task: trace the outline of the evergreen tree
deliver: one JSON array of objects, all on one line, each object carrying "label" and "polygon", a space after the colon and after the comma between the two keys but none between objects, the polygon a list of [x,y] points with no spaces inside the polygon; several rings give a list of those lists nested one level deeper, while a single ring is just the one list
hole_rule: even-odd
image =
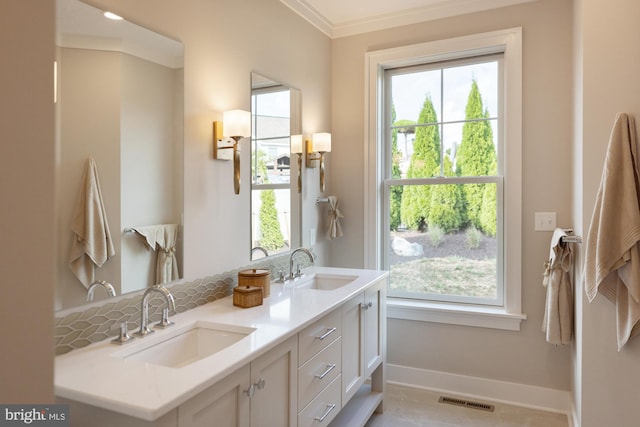
[{"label": "evergreen tree", "polygon": [[260,246],[261,246],[268,250],[275,250],[284,246],[284,239],[282,234],[275,204],[275,194],[274,190],[263,190],[260,196],[261,200],[261,204],[259,213],[261,234],[260,239]]},{"label": "evergreen tree", "polygon": [[[466,212],[464,208],[464,197],[461,185],[457,184],[444,184],[442,185],[435,185],[431,190],[431,205],[428,220],[429,227],[436,226],[440,227],[445,233],[458,230],[466,223]],[[443,166],[445,176],[454,176],[453,165],[449,155],[445,155]]]},{"label": "evergreen tree", "polygon": [[[261,203],[259,213],[259,233],[260,237],[259,241],[261,246],[268,250],[275,250],[284,246],[284,238],[282,234],[280,223],[278,219],[278,214],[275,202],[276,200],[274,189],[261,190],[260,197]],[[261,177],[263,183],[269,183],[266,161],[267,156],[263,151],[253,150],[255,154],[255,159],[252,163],[252,169],[255,168],[254,177]]]},{"label": "evergreen tree", "polygon": [[[488,120],[468,121],[463,125],[462,140],[456,156],[456,173],[461,176],[487,176],[496,166],[496,156],[491,125]],[[482,209],[485,190],[485,184],[465,184],[464,189],[468,219],[475,227],[484,231],[480,218]],[[482,98],[476,80],[473,79],[465,111],[466,120],[489,118],[488,110],[483,110]]]},{"label": "evergreen tree", "polygon": [[[440,132],[437,124],[438,120],[431,96],[427,94],[417,123],[428,126],[417,126],[416,131],[416,137],[413,143],[413,151],[407,172],[407,178],[429,178],[440,173]],[[411,185],[405,186],[402,196],[402,222],[410,228],[415,230],[422,229],[426,226],[431,202],[431,188],[427,185]]]},{"label": "evergreen tree", "polygon": [[[407,178],[427,178],[439,175],[440,155],[440,134],[437,122],[437,116],[430,95],[427,95],[420,114],[418,124],[430,124],[416,128],[412,154],[407,172]],[[404,224],[413,229],[423,229],[428,221],[431,197],[431,186],[421,185],[410,185],[404,187],[401,206],[401,217]]]},{"label": "evergreen tree", "polygon": [[[485,184],[483,195],[483,199],[480,217],[480,224],[484,233],[490,236],[495,236],[497,228],[497,220],[496,216],[497,208],[496,194],[497,190],[497,185],[493,184]],[[497,171],[496,170],[497,165],[495,165],[491,171],[491,174],[495,175]]]}]

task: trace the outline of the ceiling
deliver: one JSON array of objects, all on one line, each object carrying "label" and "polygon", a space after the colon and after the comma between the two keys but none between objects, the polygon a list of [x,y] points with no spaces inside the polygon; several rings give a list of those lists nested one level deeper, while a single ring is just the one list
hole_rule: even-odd
[{"label": "ceiling", "polygon": [[503,7],[536,0],[280,0],[286,5],[330,37],[335,38],[433,20],[448,17]]},{"label": "ceiling", "polygon": [[56,0],[56,44],[61,47],[93,49],[124,52],[173,68],[178,68],[182,66],[183,47],[181,43],[125,20],[117,21],[106,19],[103,15],[103,11],[78,0]]}]

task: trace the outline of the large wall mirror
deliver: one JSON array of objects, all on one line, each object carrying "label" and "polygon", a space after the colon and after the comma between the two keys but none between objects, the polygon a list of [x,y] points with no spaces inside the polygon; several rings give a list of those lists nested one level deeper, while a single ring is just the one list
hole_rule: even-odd
[{"label": "large wall mirror", "polygon": [[[71,225],[76,215],[79,195],[85,183],[83,172],[90,158],[94,161],[99,179],[105,214],[116,254],[93,272],[92,279],[110,282],[118,295],[138,290],[159,283],[158,258],[169,256],[175,262],[174,279],[182,276],[183,150],[183,47],[181,43],[124,20],[109,20],[103,16],[103,11],[77,0],[56,0],[57,49],[56,54],[56,134],[59,150],[57,162],[57,225],[59,242],[55,305],[57,310],[86,303],[87,288],[69,268],[69,257],[72,240]],[[94,292],[95,301],[108,295],[102,288]]]},{"label": "large wall mirror", "polygon": [[251,101],[252,123],[251,154],[251,260],[288,252],[300,245],[300,217],[301,195],[298,191],[297,180],[299,165],[295,154],[291,153],[291,136],[301,134],[301,98],[300,91],[257,73],[251,73]]}]

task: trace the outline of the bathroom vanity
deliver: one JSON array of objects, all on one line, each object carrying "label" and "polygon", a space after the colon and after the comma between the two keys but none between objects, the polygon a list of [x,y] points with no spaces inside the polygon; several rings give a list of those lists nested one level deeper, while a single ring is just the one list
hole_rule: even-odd
[{"label": "bathroom vanity", "polygon": [[313,267],[299,280],[285,284],[272,283],[270,296],[260,306],[244,309],[233,306],[230,296],[171,317],[176,326],[157,330],[151,335],[123,345],[113,345],[109,339],[55,358],[55,390],[59,403],[69,403],[71,425],[114,426],[292,426],[363,426],[374,411],[382,411],[384,394],[385,344],[386,327],[385,296],[388,273],[383,271]]}]

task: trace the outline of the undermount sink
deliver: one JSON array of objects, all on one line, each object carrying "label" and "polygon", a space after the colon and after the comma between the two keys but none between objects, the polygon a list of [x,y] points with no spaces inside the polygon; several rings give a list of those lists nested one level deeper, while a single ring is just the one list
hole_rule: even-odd
[{"label": "undermount sink", "polygon": [[203,322],[197,322],[182,332],[170,336],[165,340],[150,345],[141,349],[131,348],[117,354],[127,360],[135,360],[151,364],[174,368],[183,367],[223,350],[251,334],[256,329],[238,326]]},{"label": "undermount sink", "polygon": [[290,282],[284,286],[299,289],[334,290],[347,285],[357,279],[357,276],[328,274],[320,273],[315,273],[310,276],[301,278],[296,281]]}]

